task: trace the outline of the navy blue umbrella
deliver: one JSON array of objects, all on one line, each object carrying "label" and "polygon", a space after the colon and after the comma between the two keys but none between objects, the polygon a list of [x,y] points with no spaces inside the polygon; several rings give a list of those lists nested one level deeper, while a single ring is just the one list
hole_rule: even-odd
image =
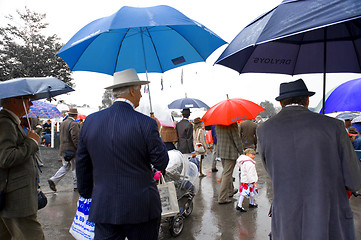
[{"label": "navy blue umbrella", "polygon": [[285,0],[278,6],[256,19],[243,29],[228,46],[215,63],[229,67],[241,73],[279,73],[292,75],[310,73],[323,73],[323,95],[325,99],[326,73],[352,72],[353,73],[361,73],[361,0]]},{"label": "navy blue umbrella", "polygon": [[198,99],[192,98],[183,98],[175,100],[167,106],[170,109],[178,109],[195,108],[205,108],[209,109],[209,106],[202,101]]},{"label": "navy blue umbrella", "polygon": [[360,79],[356,79],[343,83],[333,90],[327,98],[325,104],[324,113],[329,113],[341,111],[354,111],[361,112],[361,77]]}]

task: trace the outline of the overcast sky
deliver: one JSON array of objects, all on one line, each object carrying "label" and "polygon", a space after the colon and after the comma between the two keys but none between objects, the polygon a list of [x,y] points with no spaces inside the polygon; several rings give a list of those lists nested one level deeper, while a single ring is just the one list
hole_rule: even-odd
[{"label": "overcast sky", "polygon": [[[111,15],[123,6],[145,7],[159,5],[168,5],[177,9],[190,18],[203,24],[229,43],[243,28],[258,16],[279,4],[282,0],[226,0],[220,1],[198,0],[133,0],[129,1],[111,0],[94,1],[90,0],[64,0],[60,1],[40,0],[0,0],[0,25],[6,15],[15,14],[16,9],[22,10],[27,6],[30,10],[47,14],[46,20],[49,24],[48,33],[59,35],[62,43],[66,43],[75,33],[88,23],[99,18]],[[208,58],[206,63],[197,63],[170,70],[163,74],[148,74],[151,83],[150,89],[153,104],[167,104],[176,99],[186,96],[200,99],[211,106],[226,98],[226,93],[231,98],[243,98],[258,103],[265,100],[278,104],[274,99],[279,94],[279,83],[294,80],[302,77],[310,90],[317,92],[311,99],[310,105],[315,107],[322,98],[322,74],[312,74],[293,76],[274,74],[239,74],[234,70],[218,65],[213,65],[227,45],[223,45]],[[74,72],[73,76],[76,86],[76,91],[67,95],[58,97],[58,99],[63,99],[68,103],[74,103],[80,105],[85,103],[93,107],[101,106],[101,99],[104,92],[104,87],[112,85],[112,76],[102,74],[86,72]],[[327,91],[346,81],[359,77],[357,74],[327,74]],[[148,104],[148,96],[144,94],[141,104]],[[184,85],[180,83],[181,68],[184,72]],[[160,80],[163,76],[164,88],[162,92]],[[140,78],[145,79],[145,74],[140,74]]]}]

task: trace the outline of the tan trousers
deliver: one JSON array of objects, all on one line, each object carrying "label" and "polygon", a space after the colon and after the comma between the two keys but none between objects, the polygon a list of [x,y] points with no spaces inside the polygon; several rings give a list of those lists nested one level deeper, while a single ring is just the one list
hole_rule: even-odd
[{"label": "tan trousers", "polygon": [[232,177],[236,161],[237,160],[225,159],[222,158],[222,163],[223,169],[221,183],[218,198],[218,202],[222,203],[229,199],[229,196],[233,195],[234,190],[233,181],[233,177]]},{"label": "tan trousers", "polygon": [[0,239],[3,240],[46,240],[41,226],[37,219],[37,214],[29,216],[20,218],[8,218],[0,217]]}]

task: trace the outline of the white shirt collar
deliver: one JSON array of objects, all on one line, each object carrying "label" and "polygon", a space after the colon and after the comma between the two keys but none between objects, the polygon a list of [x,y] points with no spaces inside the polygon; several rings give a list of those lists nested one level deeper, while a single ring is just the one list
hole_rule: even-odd
[{"label": "white shirt collar", "polygon": [[117,98],[114,102],[120,101],[121,102],[125,102],[131,105],[134,110],[135,108],[135,107],[133,103],[129,100],[124,98]]},{"label": "white shirt collar", "polygon": [[290,107],[294,106],[305,107],[303,105],[297,104],[289,104],[284,107]]}]

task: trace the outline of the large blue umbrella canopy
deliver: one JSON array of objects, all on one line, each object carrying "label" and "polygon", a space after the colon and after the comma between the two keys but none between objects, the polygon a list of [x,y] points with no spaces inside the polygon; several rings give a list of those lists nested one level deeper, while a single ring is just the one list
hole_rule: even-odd
[{"label": "large blue umbrella canopy", "polygon": [[174,68],[188,64],[198,62],[205,61],[211,53],[226,42],[210,30],[201,24],[189,18],[177,10],[168,6],[163,5],[161,6],[147,7],[143,8],[124,6],[113,15],[95,20],[84,27],[71,38],[57,54],[64,60],[72,71],[89,71],[103,73],[112,75],[116,72],[131,68],[134,68],[138,73],[153,72],[161,73]]},{"label": "large blue umbrella canopy", "polygon": [[348,81],[340,85],[332,91],[326,100],[324,113],[329,113],[341,111],[354,111],[361,112],[361,77],[360,79],[356,79]]},{"label": "large blue umbrella canopy", "polygon": [[50,119],[63,117],[60,111],[58,110],[56,106],[50,103],[45,102],[41,101],[32,101],[33,105],[30,108],[28,115],[29,118],[45,118]]},{"label": "large blue umbrella canopy", "polygon": [[292,75],[310,73],[323,73],[323,96],[325,96],[326,73],[337,73],[342,72],[361,73],[361,0],[285,0],[278,6],[256,19],[243,29],[228,46],[215,63],[229,67],[241,73],[278,73]]},{"label": "large blue umbrella canopy", "polygon": [[209,109],[209,106],[202,101],[198,99],[192,98],[180,98],[182,99],[177,99],[170,103],[168,106],[169,109],[178,109],[195,108],[205,108]]},{"label": "large blue umbrella canopy", "polygon": [[18,78],[1,82],[0,83],[0,99],[12,97],[22,96],[29,95],[33,95],[35,100],[42,99],[46,99],[44,98],[50,99],[55,96],[74,91],[74,89],[69,86],[62,81],[54,77],[38,77],[40,78],[32,77],[28,77],[26,78]]}]

